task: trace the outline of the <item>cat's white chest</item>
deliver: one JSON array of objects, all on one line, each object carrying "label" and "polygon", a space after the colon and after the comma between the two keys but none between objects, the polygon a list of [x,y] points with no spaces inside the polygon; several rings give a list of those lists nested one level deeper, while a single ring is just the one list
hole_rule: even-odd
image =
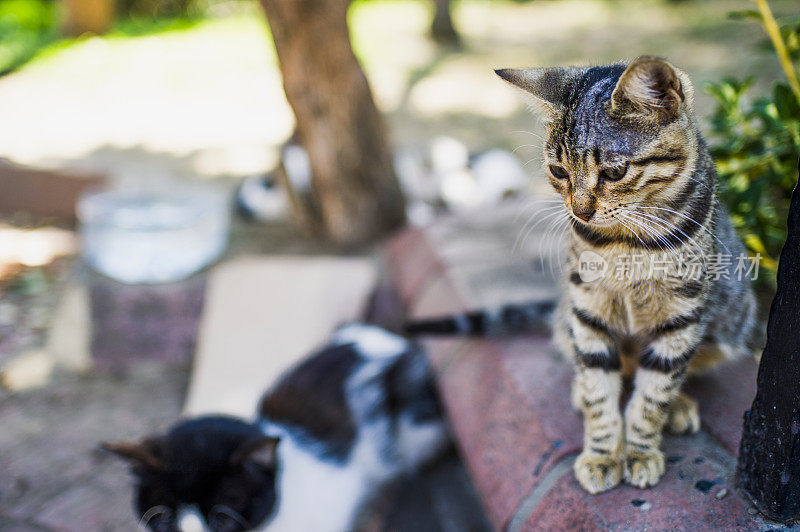
[{"label": "cat's white chest", "polygon": [[340,465],[321,461],[306,451],[300,448],[292,441],[286,439],[280,454],[280,461],[283,465],[277,483],[277,508],[273,518],[257,530],[268,532],[286,532],[303,531],[326,532],[344,532],[351,528],[352,522],[361,502],[368,492],[368,483],[361,471],[351,463]]}]

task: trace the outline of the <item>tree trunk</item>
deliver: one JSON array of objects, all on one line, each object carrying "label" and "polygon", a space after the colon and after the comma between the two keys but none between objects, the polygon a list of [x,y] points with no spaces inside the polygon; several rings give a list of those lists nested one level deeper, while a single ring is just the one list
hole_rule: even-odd
[{"label": "tree trunk", "polygon": [[64,18],[62,26],[64,35],[78,36],[87,33],[102,34],[110,28],[114,14],[114,2],[110,0],[62,0]]},{"label": "tree trunk", "polygon": [[460,38],[453,24],[451,13],[451,0],[433,0],[435,8],[434,16],[431,28],[431,35],[435,41],[441,44],[458,46],[460,43]]},{"label": "tree trunk", "polygon": [[759,365],[757,393],[751,408],[746,414],[737,470],[739,486],[761,512],[772,519],[783,521],[800,518],[800,186],[795,185],[788,220],[788,236],[781,253],[777,277],[777,292],[771,306],[767,331],[767,342]]},{"label": "tree trunk", "polygon": [[395,175],[385,127],[375,105],[365,76],[351,48],[346,18],[349,0],[260,0],[272,31],[283,79],[285,92],[296,118],[298,140],[308,153],[312,172],[313,203],[319,212],[310,216],[319,220],[324,235],[342,246],[351,247],[367,243],[401,225],[405,219],[404,201]]}]

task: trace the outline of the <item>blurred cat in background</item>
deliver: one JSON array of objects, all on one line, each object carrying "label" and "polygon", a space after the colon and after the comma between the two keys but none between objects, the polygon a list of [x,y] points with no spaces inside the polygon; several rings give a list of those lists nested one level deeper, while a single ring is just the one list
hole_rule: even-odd
[{"label": "blurred cat in background", "polygon": [[325,347],[289,371],[262,398],[256,422],[221,416],[207,416],[178,422],[166,434],[152,436],[136,442],[107,442],[101,446],[130,462],[137,484],[134,504],[141,525],[156,532],[207,530],[215,532],[238,532],[247,530],[337,532],[353,530],[366,503],[387,483],[433,460],[447,447],[449,441],[427,361],[417,345],[375,326],[352,323],[337,330]]}]

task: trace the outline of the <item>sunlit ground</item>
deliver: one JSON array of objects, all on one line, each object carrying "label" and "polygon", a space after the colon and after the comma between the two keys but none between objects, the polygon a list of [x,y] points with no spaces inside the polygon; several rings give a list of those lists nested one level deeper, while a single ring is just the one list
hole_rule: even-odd
[{"label": "sunlit ground", "polygon": [[0,280],[3,276],[2,265],[15,263],[28,267],[42,266],[51,262],[56,258],[75,253],[77,249],[77,243],[73,233],[67,230],[51,227],[44,227],[33,229],[23,229],[4,223],[0,223]]},{"label": "sunlit ground", "polygon": [[[101,169],[123,179],[240,176],[267,170],[275,161],[275,148],[292,133],[292,116],[284,98],[274,53],[261,12],[253,4],[228,17],[205,20],[188,27],[140,37],[120,36],[84,39],[48,52],[13,74],[0,79],[0,157],[39,166]],[[377,1],[356,3],[350,15],[355,49],[365,65],[379,105],[389,116],[396,144],[421,144],[439,133],[456,137],[475,149],[493,146],[520,147],[521,156],[535,158],[537,137],[513,132],[535,128],[517,95],[493,76],[492,67],[606,62],[648,54],[664,55],[688,71],[696,82],[700,112],[708,115],[710,100],[702,92],[704,82],[728,75],[757,75],[765,86],[780,73],[775,60],[751,46],[763,37],[757,25],[727,20],[726,12],[752,7],[747,0],[677,1],[537,1],[526,3],[471,0],[459,3],[454,17],[466,43],[464,52],[445,52],[428,41],[429,1]],[[772,1],[777,14],[790,12],[797,4],[790,0]],[[535,174],[537,164],[527,166]]]},{"label": "sunlit ground", "polygon": [[[219,4],[206,20],[165,22],[140,28],[128,21],[106,36],[61,42],[47,48],[17,72],[0,78],[0,158],[40,167],[81,169],[105,172],[117,181],[137,184],[176,178],[229,179],[265,172],[275,164],[279,146],[292,134],[293,118],[282,91],[281,80],[266,22],[257,3]],[[648,53],[667,57],[690,73],[695,82],[699,113],[704,117],[711,113],[711,100],[703,91],[704,83],[727,76],[754,75],[758,80],[756,95],[781,74],[775,58],[753,46],[765,38],[757,25],[728,19],[729,11],[752,8],[750,0],[714,0],[674,2],[650,0],[591,1],[587,0],[536,1],[521,3],[493,0],[466,0],[456,4],[455,21],[465,45],[460,51],[438,48],[427,36],[432,2],[425,0],[381,1],[355,2],[349,17],[355,51],[364,64],[379,107],[387,114],[395,145],[421,146],[440,135],[452,136],[476,150],[499,146],[514,150],[523,160],[535,186],[544,186],[539,176],[540,125],[527,112],[520,96],[494,76],[492,68],[565,64],[601,64]],[[39,255],[69,254],[74,249],[58,237],[38,237],[23,228],[6,228],[0,233],[6,252],[0,256],[7,277]],[[772,5],[778,15],[796,12],[795,0],[773,0]]]},{"label": "sunlit ground", "polygon": [[[40,167],[81,169],[104,172],[118,182],[138,184],[175,178],[229,179],[265,172],[275,164],[279,146],[292,134],[293,116],[286,102],[266,21],[257,3],[218,4],[205,20],[167,21],[142,26],[126,21],[107,36],[63,41],[49,47],[16,72],[0,78],[0,158]],[[667,57],[690,73],[695,82],[699,114],[706,118],[713,108],[702,87],[706,82],[728,76],[756,76],[756,95],[781,74],[775,58],[754,46],[765,38],[758,25],[728,19],[729,11],[752,8],[750,0],[714,0],[674,2],[650,0],[591,1],[587,0],[536,1],[521,3],[493,0],[467,0],[456,3],[455,21],[465,46],[457,51],[438,47],[427,37],[432,3],[426,0],[355,2],[349,16],[354,48],[364,65],[380,108],[387,114],[395,145],[422,146],[438,135],[452,136],[476,150],[499,146],[514,150],[523,160],[535,186],[544,186],[539,176],[540,125],[527,112],[520,96],[494,76],[492,68],[565,64],[601,64],[648,53]],[[75,251],[58,237],[38,237],[25,228],[6,228],[0,233],[6,252],[0,258],[6,278],[39,255],[55,256]],[[795,0],[773,0],[772,5],[778,15],[796,13]]]}]

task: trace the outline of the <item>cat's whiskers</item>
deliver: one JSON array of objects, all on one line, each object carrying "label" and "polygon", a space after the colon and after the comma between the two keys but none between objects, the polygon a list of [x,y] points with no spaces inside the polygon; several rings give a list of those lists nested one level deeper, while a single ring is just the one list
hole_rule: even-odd
[{"label": "cat's whiskers", "polygon": [[520,148],[525,147],[530,147],[535,149],[535,152],[539,154],[539,157],[535,157],[527,161],[523,164],[523,168],[527,167],[528,164],[533,161],[538,159],[543,162],[543,156],[541,155],[543,151],[543,144],[545,140],[541,135],[528,131],[520,130],[512,131],[512,133],[522,133],[530,135],[539,140],[539,144],[523,144],[514,148],[511,153],[516,153]]},{"label": "cat's whiskers", "polygon": [[[716,192],[714,188],[709,187],[709,185],[696,179],[690,175],[687,175],[683,177],[685,177],[690,180],[704,187],[711,192],[714,193]],[[679,174],[676,173],[675,176],[677,177]]]},{"label": "cat's whiskers", "polygon": [[[513,220],[515,224],[523,214],[539,205],[551,206],[555,204],[561,204],[564,202],[559,198],[539,198],[527,201],[519,207]],[[533,217],[541,210],[532,214]]]},{"label": "cat's whiskers", "polygon": [[[551,245],[559,241],[556,237],[556,234],[565,230],[569,221],[569,217],[567,215],[557,223],[553,231],[553,237],[551,243]],[[554,247],[556,251],[555,261],[558,261],[559,267],[562,267],[561,256],[564,251],[564,246],[556,245]],[[555,277],[553,269],[554,260],[551,253],[548,257],[550,263],[551,275]]]},{"label": "cat's whiskers", "polygon": [[681,246],[677,245],[668,239],[667,235],[671,233],[670,225],[662,219],[645,216],[641,213],[632,211],[625,212],[628,216],[638,220],[644,225],[649,226],[657,236],[659,240],[667,246],[667,253],[679,255]]},{"label": "cat's whiskers", "polygon": [[658,247],[665,253],[670,253],[674,251],[673,246],[658,232],[652,227],[645,224],[643,220],[634,218],[631,214],[631,212],[625,211],[618,214],[633,225],[644,231],[647,235],[651,237]]},{"label": "cat's whiskers", "polygon": [[[548,244],[547,236],[552,228],[559,223],[562,218],[559,218],[559,214],[565,214],[564,211],[558,211],[546,217],[550,221],[547,228],[542,232],[542,236],[539,240],[538,252],[539,258],[539,267],[544,271],[544,259],[545,251],[544,246]],[[538,226],[540,223],[546,221],[543,218],[527,231],[527,233],[524,238],[520,247],[524,246],[525,242],[533,231],[534,227]]]},{"label": "cat's whiskers", "polygon": [[623,222],[621,217],[617,217],[612,213],[610,216],[618,222],[630,232],[641,242],[643,246],[646,246],[645,242],[643,241],[639,235],[626,224]]},{"label": "cat's whiskers", "polygon": [[[636,216],[650,221],[650,223],[668,231],[674,230],[681,234],[686,239],[685,243],[690,243],[702,257],[704,249],[696,240],[689,236],[677,226],[671,222],[660,217],[654,216],[648,213],[644,213],[636,211],[628,210],[627,212],[629,215]],[[675,249],[678,250],[677,246]]]},{"label": "cat's whiskers", "polygon": [[[555,239],[556,229],[560,224],[562,220],[558,217],[551,222],[543,234],[542,240],[546,243],[547,247],[548,265],[552,276],[554,275],[553,262],[553,250]],[[544,270],[544,266],[543,262],[545,254],[540,252],[540,265],[542,270]]]},{"label": "cat's whiskers", "polygon": [[539,151],[541,151],[541,145],[539,144],[521,144],[523,145],[519,145],[512,150],[512,153],[516,153],[516,151],[522,148],[527,147],[535,148]]},{"label": "cat's whiskers", "polygon": [[[634,227],[639,229],[646,235],[658,246],[660,250],[666,252],[657,234],[653,232],[653,230],[645,225],[639,221],[628,215],[621,212],[617,214],[620,218],[626,221]],[[644,243],[645,247],[648,247],[648,244]]]},{"label": "cat's whiskers", "polygon": [[[697,179],[692,176],[692,172],[687,172],[682,176],[706,188],[709,192],[716,193],[716,187],[711,188],[708,184]],[[684,174],[684,171],[676,171],[671,173],[669,177],[677,178]]]},{"label": "cat's whiskers", "polygon": [[512,248],[512,252],[515,252],[522,247],[526,238],[537,225],[543,221],[550,218],[560,210],[561,206],[552,206],[545,209],[532,213],[521,227],[514,244]]},{"label": "cat's whiskers", "polygon": [[528,164],[537,160],[541,161],[543,159],[540,157],[535,157],[531,159],[530,159],[523,164],[523,168],[527,167]]},{"label": "cat's whiskers", "polygon": [[539,224],[556,216],[563,211],[563,207],[558,205],[539,212],[546,212],[546,215],[542,216],[535,221],[532,220],[540,213],[534,213],[529,219],[529,221],[524,224],[519,233],[511,252],[519,251],[523,247],[525,242],[532,232]]},{"label": "cat's whiskers", "polygon": [[[636,213],[637,215],[652,218],[660,222],[668,224],[690,241],[701,255],[705,252],[704,248],[698,244],[696,240],[690,237],[674,223],[660,216],[655,216],[651,213],[640,212],[638,209],[648,209],[651,207],[640,206],[629,210]],[[685,214],[670,209],[658,208],[654,208],[660,211],[662,210],[680,216],[684,219],[690,221],[706,232],[712,237],[719,241],[720,240],[704,226]],[[720,241],[721,244],[727,249],[726,245]]]},{"label": "cat's whiskers", "polygon": [[[557,215],[550,223],[542,235],[541,242],[544,244],[539,246],[539,253],[540,267],[543,272],[545,268],[544,262],[545,252],[548,256],[548,259],[552,275],[552,250],[555,240],[555,233],[562,221],[568,219],[568,217],[560,218]],[[545,244],[547,246],[547,250],[543,249]]]},{"label": "cat's whiskers", "polygon": [[642,216],[653,221],[653,223],[658,223],[663,227],[666,225],[667,230],[673,229],[680,234],[686,239],[683,243],[688,243],[697,250],[700,255],[702,256],[705,250],[696,240],[685,233],[685,232],[672,222],[660,217],[652,215],[653,214],[634,211],[630,214],[634,214],[638,216]]},{"label": "cat's whiskers", "polygon": [[[648,209],[664,211],[680,216],[685,219],[697,225],[700,229],[707,233],[724,247],[730,255],[730,250],[725,243],[721,240],[715,235],[705,226],[695,220],[689,216],[683,213],[670,209],[661,207],[651,206],[642,206],[640,205],[636,208],[641,209]],[[630,203],[625,205],[631,205]]]},{"label": "cat's whiskers", "polygon": [[530,131],[522,130],[516,130],[511,132],[512,133],[519,133],[528,134],[537,138],[541,140],[544,140],[542,136],[536,133]]},{"label": "cat's whiskers", "polygon": [[159,515],[169,515],[172,511],[170,508],[164,505],[157,505],[148,509],[143,515],[140,520],[138,524],[138,528],[146,531],[149,523],[153,518]]}]

